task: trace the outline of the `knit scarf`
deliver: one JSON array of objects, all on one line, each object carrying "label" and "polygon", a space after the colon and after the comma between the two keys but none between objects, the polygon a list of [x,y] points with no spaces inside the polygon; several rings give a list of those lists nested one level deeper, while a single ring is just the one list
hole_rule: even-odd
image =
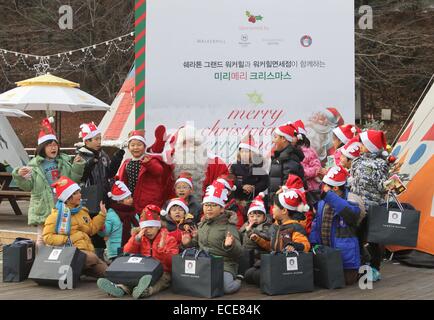
[{"label": "knit scarf", "polygon": [[321,232],[321,236],[322,244],[326,246],[330,246],[331,230],[334,212],[332,207],[330,205],[326,204],[324,206],[322,221]]},{"label": "knit scarf", "polygon": [[78,213],[82,208],[81,202],[78,207],[74,208],[71,209],[67,207],[65,203],[59,200],[58,200],[56,204],[56,208],[58,212],[57,220],[56,225],[55,232],[60,235],[65,235],[70,236],[71,228],[71,221],[72,215],[74,215]]}]

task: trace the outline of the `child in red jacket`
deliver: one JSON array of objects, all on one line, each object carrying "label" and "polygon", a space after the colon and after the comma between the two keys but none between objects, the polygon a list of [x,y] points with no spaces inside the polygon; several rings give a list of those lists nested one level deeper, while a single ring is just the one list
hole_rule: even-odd
[{"label": "child in red jacket", "polygon": [[[132,156],[132,159],[126,159],[122,164],[118,172],[119,180],[124,182],[132,193],[136,210],[140,212],[149,204],[153,204],[161,207],[167,199],[167,195],[168,185],[171,179],[173,171],[171,167],[164,163],[161,157],[146,153],[146,146],[144,134],[144,130],[135,130],[129,133],[128,142],[128,148]],[[174,189],[172,184],[171,189]]]},{"label": "child in red jacket", "polygon": [[142,215],[140,223],[140,232],[132,235],[130,239],[124,248],[124,253],[139,254],[145,256],[150,256],[161,262],[164,271],[162,276],[156,282],[153,286],[149,286],[152,280],[152,276],[148,275],[143,276],[136,287],[132,289],[122,284],[115,284],[104,278],[98,279],[97,285],[102,290],[112,296],[118,297],[122,297],[125,293],[132,294],[133,298],[136,299],[148,297],[170,287],[171,278],[172,256],[179,254],[178,246],[175,238],[169,235],[167,229],[161,227],[160,214],[159,210],[154,210],[155,206],[150,206],[151,208],[146,207]]},{"label": "child in red jacket", "polygon": [[166,210],[161,210],[162,221],[163,225],[168,231],[170,236],[172,236],[177,240],[178,246],[182,246],[182,237],[186,232],[190,233],[195,227],[193,214],[192,216],[189,212],[189,208],[187,204],[183,198],[175,198],[170,200],[167,206]]}]

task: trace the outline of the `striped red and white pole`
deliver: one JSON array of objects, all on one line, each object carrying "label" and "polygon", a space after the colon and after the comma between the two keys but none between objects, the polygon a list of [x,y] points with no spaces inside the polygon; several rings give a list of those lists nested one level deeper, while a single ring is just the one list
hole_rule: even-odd
[{"label": "striped red and white pole", "polygon": [[146,0],[135,0],[135,129],[145,129],[145,74],[146,52]]}]

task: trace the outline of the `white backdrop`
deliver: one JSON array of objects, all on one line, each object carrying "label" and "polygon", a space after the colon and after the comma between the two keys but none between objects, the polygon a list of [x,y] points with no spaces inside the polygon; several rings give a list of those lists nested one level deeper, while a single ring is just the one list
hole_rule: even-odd
[{"label": "white backdrop", "polygon": [[[324,112],[328,106],[337,108],[346,122],[354,122],[354,1],[341,0],[198,0],[149,0],[147,5],[146,62],[146,76],[145,99],[147,140],[153,142],[153,130],[159,124],[164,124],[172,130],[191,120],[210,144],[211,151],[227,159],[233,158],[238,142],[250,129],[258,141],[266,140],[261,146],[264,153],[269,149],[272,130],[283,123],[301,118],[306,122],[317,112]],[[218,149],[215,142],[218,137]]]}]

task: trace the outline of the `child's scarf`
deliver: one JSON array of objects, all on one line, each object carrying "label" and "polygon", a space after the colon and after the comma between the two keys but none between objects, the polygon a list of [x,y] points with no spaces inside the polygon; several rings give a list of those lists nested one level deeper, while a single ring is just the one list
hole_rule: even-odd
[{"label": "child's scarf", "polygon": [[71,228],[71,219],[72,215],[77,214],[82,208],[81,202],[78,207],[71,209],[66,206],[65,203],[59,200],[56,204],[56,208],[58,212],[57,220],[56,225],[55,232],[60,235],[65,235],[70,236]]}]

